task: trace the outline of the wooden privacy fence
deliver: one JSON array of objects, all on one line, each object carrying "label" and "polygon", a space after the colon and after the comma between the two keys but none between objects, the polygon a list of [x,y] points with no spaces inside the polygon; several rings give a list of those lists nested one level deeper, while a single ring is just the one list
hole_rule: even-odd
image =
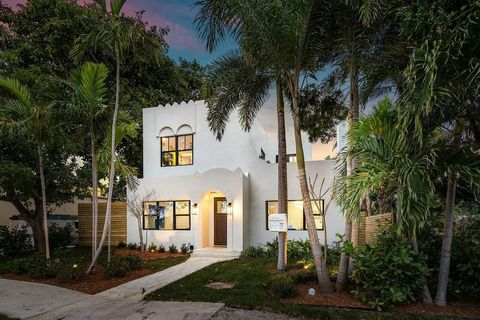
[{"label": "wooden privacy fence", "polygon": [[367,244],[372,244],[375,239],[376,235],[384,229],[388,227],[392,224],[392,213],[384,213],[386,214],[375,215],[366,217],[365,222],[366,235],[366,239],[365,239]]},{"label": "wooden privacy fence", "polygon": [[[111,241],[112,245],[116,245],[120,242],[126,242],[127,238],[127,209],[126,202],[112,202],[112,210]],[[92,226],[92,207],[91,203],[82,203],[78,205],[78,217],[79,245],[91,246]],[[100,241],[102,235],[105,219],[106,207],[106,203],[98,203],[98,241]],[[105,245],[108,244],[106,240]]]}]

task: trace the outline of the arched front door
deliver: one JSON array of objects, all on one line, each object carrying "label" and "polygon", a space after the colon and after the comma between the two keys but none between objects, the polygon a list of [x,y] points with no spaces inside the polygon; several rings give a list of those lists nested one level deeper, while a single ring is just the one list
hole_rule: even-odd
[{"label": "arched front door", "polygon": [[225,246],[227,245],[227,202],[225,197],[215,197],[214,200],[214,245]]}]

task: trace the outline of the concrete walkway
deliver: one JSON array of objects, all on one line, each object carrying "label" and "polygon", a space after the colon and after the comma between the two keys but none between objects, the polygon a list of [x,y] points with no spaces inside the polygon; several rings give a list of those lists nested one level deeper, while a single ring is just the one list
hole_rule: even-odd
[{"label": "concrete walkway", "polygon": [[132,299],[137,301],[141,301],[145,295],[165,286],[182,278],[211,264],[232,259],[231,257],[217,257],[213,258],[209,257],[192,257],[182,263],[153,274],[128,282],[113,288],[109,289],[97,294],[97,296],[112,298],[127,299]]},{"label": "concrete walkway", "polygon": [[95,295],[90,295],[67,289],[38,283],[0,279],[0,313],[14,318],[46,320],[55,319],[69,320],[98,319],[120,319],[137,320],[163,319],[167,320],[186,319],[208,319],[225,306],[221,303],[184,302],[142,301],[144,295],[169,284],[187,275],[214,263],[231,259],[223,257],[219,258],[192,257],[185,262],[145,277],[134,280]]}]

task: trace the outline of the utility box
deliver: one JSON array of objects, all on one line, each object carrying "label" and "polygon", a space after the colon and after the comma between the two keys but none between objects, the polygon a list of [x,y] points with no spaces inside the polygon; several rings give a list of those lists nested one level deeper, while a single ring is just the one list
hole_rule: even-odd
[{"label": "utility box", "polygon": [[287,232],[287,226],[288,228],[287,221],[287,215],[283,213],[278,213],[280,214],[272,214],[268,215],[268,223],[269,231],[278,232]]}]

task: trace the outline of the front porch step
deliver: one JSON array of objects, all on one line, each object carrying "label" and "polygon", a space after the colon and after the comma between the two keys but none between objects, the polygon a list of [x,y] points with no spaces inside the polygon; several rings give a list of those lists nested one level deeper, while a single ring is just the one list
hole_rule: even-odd
[{"label": "front porch step", "polygon": [[223,258],[227,258],[234,259],[239,257],[241,252],[237,251],[232,251],[224,249],[197,249],[195,250],[194,250],[191,256],[194,257],[202,257]]}]

